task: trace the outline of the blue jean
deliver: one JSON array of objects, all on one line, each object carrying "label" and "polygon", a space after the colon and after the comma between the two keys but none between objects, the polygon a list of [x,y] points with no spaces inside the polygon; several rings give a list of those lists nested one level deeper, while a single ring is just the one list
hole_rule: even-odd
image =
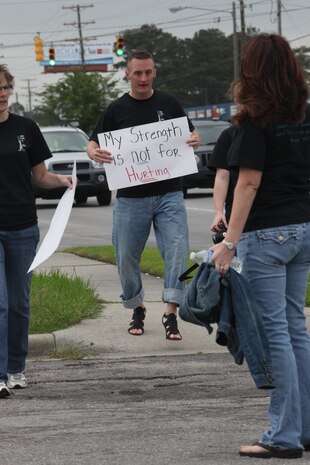
[{"label": "blue jean", "polygon": [[250,283],[257,300],[269,343],[273,372],[276,384],[276,388],[270,392],[269,418],[271,427],[262,434],[261,441],[266,444],[277,446],[281,448],[302,448],[303,445],[310,444],[310,337],[307,331],[304,310],[305,297],[310,265],[310,223],[303,223],[259,230],[243,234],[238,246],[238,256],[243,262],[243,271]]},{"label": "blue jean", "polygon": [[177,191],[154,197],[136,198],[116,198],[113,219],[113,231],[112,238],[115,249],[118,271],[123,292],[121,298],[125,308],[134,309],[143,302],[144,294],[141,277],[140,260],[153,224],[156,241],[162,257],[165,263],[164,286],[162,297],[163,302],[180,304],[184,288],[184,282],[180,282],[178,278],[187,267],[188,251],[189,251],[187,218],[184,200],[182,191]]},{"label": "blue jean", "polygon": [[39,230],[37,225],[25,229],[16,231],[0,231],[0,380],[7,381],[7,373],[17,373],[25,370],[25,363],[28,350],[28,333],[30,314],[30,297],[31,273],[27,274],[36,252],[36,248],[39,240]]},{"label": "blue jean", "polygon": [[234,358],[236,363],[241,365],[245,357],[253,379],[257,387],[261,389],[274,388],[274,381],[271,366],[271,360],[268,343],[256,302],[249,284],[245,277],[231,268],[223,280],[212,264],[201,263],[191,282],[185,289],[183,301],[180,306],[179,315],[185,321],[205,327],[211,335],[213,329],[212,324],[217,323],[218,327],[216,338],[217,344],[226,346]]}]

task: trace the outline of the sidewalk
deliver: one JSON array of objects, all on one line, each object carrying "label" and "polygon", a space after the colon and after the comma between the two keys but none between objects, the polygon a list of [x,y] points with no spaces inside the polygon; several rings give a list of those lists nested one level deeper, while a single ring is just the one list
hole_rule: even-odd
[{"label": "sidewalk", "polygon": [[72,344],[81,344],[82,349],[95,355],[106,355],[110,357],[125,357],[164,355],[181,355],[201,353],[227,353],[227,349],[216,344],[214,340],[215,330],[210,336],[204,328],[190,324],[178,319],[180,331],[183,337],[182,342],[166,341],[161,319],[165,309],[165,305],[161,300],[163,279],[143,274],[143,282],[145,293],[145,303],[147,311],[145,322],[145,332],[143,336],[137,337],[129,335],[127,331],[128,325],[132,315],[132,311],[122,307],[119,296],[121,292],[116,266],[109,264],[83,258],[67,253],[56,253],[38,268],[44,271],[55,268],[69,275],[77,275],[89,283],[103,300],[107,301],[99,318],[84,320],[79,324],[64,330],[56,331],[51,334],[29,335],[29,342],[30,355],[39,355],[53,349]]},{"label": "sidewalk", "polygon": [[[65,346],[79,344],[85,352],[90,352],[94,355],[106,355],[110,358],[160,355],[181,355],[201,353],[228,353],[226,347],[219,346],[215,341],[215,330],[210,336],[204,328],[190,324],[178,319],[179,328],[183,338],[181,342],[167,341],[161,321],[165,306],[161,300],[163,279],[143,274],[143,281],[145,296],[145,303],[147,310],[144,335],[140,337],[130,336],[127,331],[132,312],[121,305],[119,295],[121,291],[116,266],[66,253],[55,253],[38,268],[45,271],[54,268],[70,275],[77,275],[90,284],[102,299],[108,302],[104,307],[101,314],[98,318],[85,320],[74,326],[64,330],[56,331],[50,334],[30,335],[29,340],[30,356],[43,354],[51,350]],[[310,308],[306,308],[308,326],[310,330]]]}]

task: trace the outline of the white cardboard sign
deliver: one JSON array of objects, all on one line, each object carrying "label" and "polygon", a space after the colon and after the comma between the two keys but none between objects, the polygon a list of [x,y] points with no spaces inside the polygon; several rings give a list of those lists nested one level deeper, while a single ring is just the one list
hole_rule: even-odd
[{"label": "white cardboard sign", "polygon": [[170,179],[197,172],[197,165],[195,160],[193,148],[188,146],[186,142],[190,137],[190,133],[187,116],[173,119],[107,132],[98,134],[100,148],[108,150],[113,156],[113,162],[104,164],[110,190],[140,185]]}]

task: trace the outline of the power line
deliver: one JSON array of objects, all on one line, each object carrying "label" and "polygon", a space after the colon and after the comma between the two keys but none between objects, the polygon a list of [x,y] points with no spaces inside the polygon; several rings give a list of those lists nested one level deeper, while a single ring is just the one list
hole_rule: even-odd
[{"label": "power line", "polygon": [[[215,20],[214,18],[209,20],[201,20],[202,14],[186,18],[156,23],[154,25],[157,27],[162,27],[166,25],[171,29],[182,27],[198,26],[200,25],[213,24]],[[109,30],[109,32],[97,34],[91,38],[94,39],[100,37],[108,37],[116,34],[121,30],[141,27],[141,24],[132,25],[117,26],[112,26],[104,27],[105,30]],[[29,31],[25,31],[23,32],[0,32],[0,36],[7,35],[35,35],[37,32]],[[33,43],[24,43],[26,42],[9,45],[1,45],[1,49],[23,47],[33,45]],[[267,15],[267,13],[253,13],[246,16],[247,21],[251,20],[251,19]],[[310,9],[310,5],[309,7],[302,7],[287,9],[285,9],[285,13]],[[46,30],[45,33],[52,34],[66,33],[66,30]],[[80,39],[73,38],[71,39],[61,39],[53,41],[55,43],[67,42],[71,40],[75,42]],[[309,37],[310,34],[307,34],[290,40],[290,41],[294,41]],[[221,22],[231,21],[231,16],[219,18]],[[102,27],[88,28],[88,32],[102,30]],[[190,23],[187,22],[197,18],[198,22],[193,21]],[[254,2],[253,5],[264,2]],[[0,6],[6,4],[8,3],[0,3]],[[69,23],[73,25],[78,23]],[[66,8],[72,8],[71,6]]]},{"label": "power line", "polygon": [[70,23],[64,23],[64,25],[68,25],[77,26],[79,31],[79,39],[74,40],[78,40],[80,44],[81,62],[83,64],[85,63],[84,52],[84,47],[82,31],[82,25],[87,24],[93,24],[96,22],[94,21],[82,22],[81,19],[80,12],[81,8],[87,8],[95,6],[93,4],[87,5],[79,5],[68,7],[63,6],[62,8],[65,9],[71,9],[77,12],[78,22]]},{"label": "power line", "polygon": [[9,2],[0,2],[0,6],[10,5],[18,5],[23,4],[21,5],[32,4],[39,4],[41,5],[45,3],[45,4],[56,3],[60,3],[60,1],[58,0],[49,0],[45,2],[42,0],[31,0],[33,1],[29,1]]}]

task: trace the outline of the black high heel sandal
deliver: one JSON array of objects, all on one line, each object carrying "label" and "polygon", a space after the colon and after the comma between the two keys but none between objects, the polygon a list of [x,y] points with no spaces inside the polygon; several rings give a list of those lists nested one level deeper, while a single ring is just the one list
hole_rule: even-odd
[{"label": "black high heel sandal", "polygon": [[[178,329],[177,320],[176,315],[173,313],[167,314],[165,313],[162,318],[162,323],[165,329],[166,334],[166,338],[167,340],[176,341],[181,341],[182,337]],[[177,336],[179,337],[171,337],[172,335]]]},{"label": "black high heel sandal", "polygon": [[[140,336],[144,334],[144,321],[146,312],[145,308],[139,306],[135,309],[134,310],[131,322],[130,322],[128,330],[129,334],[130,334],[134,336]],[[141,330],[141,333],[136,334],[131,332],[133,329],[137,330]]]}]

